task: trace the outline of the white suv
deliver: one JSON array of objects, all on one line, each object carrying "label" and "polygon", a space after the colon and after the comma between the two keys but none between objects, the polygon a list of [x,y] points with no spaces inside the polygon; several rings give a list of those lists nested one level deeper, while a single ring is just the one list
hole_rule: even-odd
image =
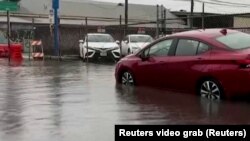
[{"label": "white suv", "polygon": [[125,56],[129,54],[131,54],[136,52],[140,50],[144,47],[151,43],[154,39],[149,35],[141,34],[131,34],[129,35],[128,35],[123,39],[122,44],[122,55]]},{"label": "white suv", "polygon": [[114,41],[113,37],[109,34],[97,33],[90,33],[88,34],[87,34],[84,40],[80,40],[80,46],[79,44],[80,50],[80,57],[85,60],[88,58],[88,59],[95,60],[104,58],[108,59],[119,60],[120,58],[120,48],[118,44],[118,41]]}]

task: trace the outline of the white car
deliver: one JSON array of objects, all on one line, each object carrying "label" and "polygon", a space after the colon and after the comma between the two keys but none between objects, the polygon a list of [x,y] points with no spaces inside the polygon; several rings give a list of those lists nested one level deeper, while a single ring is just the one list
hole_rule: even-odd
[{"label": "white car", "polygon": [[87,58],[91,60],[95,60],[103,58],[117,60],[121,59],[120,58],[120,48],[118,44],[118,41],[114,41],[113,37],[109,34],[97,33],[91,33],[87,34],[84,40],[80,40],[80,46],[79,44],[80,50],[80,57],[85,60],[87,59]]},{"label": "white car", "polygon": [[149,44],[154,40],[150,35],[138,34],[131,34],[129,35],[128,35],[123,39],[122,44],[122,55],[125,56],[129,54],[135,53],[143,48]]}]

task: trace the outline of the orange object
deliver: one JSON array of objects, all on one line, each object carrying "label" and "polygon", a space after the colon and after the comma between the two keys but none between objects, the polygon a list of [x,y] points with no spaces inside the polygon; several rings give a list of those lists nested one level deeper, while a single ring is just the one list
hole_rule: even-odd
[{"label": "orange object", "polygon": [[20,44],[11,44],[9,49],[8,44],[0,44],[0,57],[9,57],[10,54],[10,58],[22,58],[22,56],[23,46]]},{"label": "orange object", "polygon": [[44,54],[42,53],[32,53],[32,56],[35,58],[43,58],[44,56]]},{"label": "orange object", "polygon": [[32,52],[32,58],[35,60],[42,60],[40,59],[44,60],[44,58],[43,45],[41,40],[33,40],[32,42],[31,40]]},{"label": "orange object", "polygon": [[35,41],[32,41],[31,45],[34,46],[41,46],[42,45],[42,41],[41,40],[37,41],[33,40]]},{"label": "orange object", "polygon": [[18,59],[23,57],[22,54],[22,45],[20,44],[11,44],[10,49],[10,51],[9,55],[10,53],[10,58],[14,59]]}]

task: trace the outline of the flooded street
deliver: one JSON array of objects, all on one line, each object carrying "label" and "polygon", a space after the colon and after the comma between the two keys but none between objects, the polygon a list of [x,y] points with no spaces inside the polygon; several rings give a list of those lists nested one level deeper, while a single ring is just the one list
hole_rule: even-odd
[{"label": "flooded street", "polygon": [[0,60],[0,75],[1,79],[0,84],[0,140],[9,141],[77,141],[81,140],[88,141],[114,141],[114,125],[117,124],[206,124],[250,124],[250,102],[246,101],[229,101],[211,102],[189,94],[182,94],[148,88],[127,88],[116,84],[114,76],[115,64],[86,64],[80,61],[69,61],[59,62],[55,61],[43,62],[31,62],[25,61],[19,66],[9,66],[7,60]]}]

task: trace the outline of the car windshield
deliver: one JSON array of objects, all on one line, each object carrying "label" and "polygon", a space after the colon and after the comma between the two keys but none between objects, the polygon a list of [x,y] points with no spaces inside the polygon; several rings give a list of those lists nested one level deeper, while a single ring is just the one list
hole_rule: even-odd
[{"label": "car windshield", "polygon": [[110,35],[88,35],[88,41],[91,42],[114,42],[114,40],[112,36]]},{"label": "car windshield", "polygon": [[144,36],[146,35],[141,36],[135,35],[137,36],[130,36],[130,42],[134,43],[139,42],[152,42],[153,40],[154,39],[150,36]]},{"label": "car windshield", "polygon": [[245,33],[239,32],[235,33],[229,34],[225,36],[223,36],[216,38],[216,40],[222,43],[232,49],[237,50],[243,49],[250,48],[250,35]]},{"label": "car windshield", "polygon": [[2,32],[0,32],[0,44],[7,44],[8,42],[7,38],[6,38]]}]

